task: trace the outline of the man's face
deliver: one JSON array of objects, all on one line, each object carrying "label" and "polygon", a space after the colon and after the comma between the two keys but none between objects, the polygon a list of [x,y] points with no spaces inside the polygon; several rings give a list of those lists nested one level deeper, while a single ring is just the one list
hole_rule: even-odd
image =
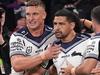
[{"label": "man's face", "polygon": [[92,18],[92,27],[94,32],[98,33],[100,30],[100,24],[96,19]]},{"label": "man's face", "polygon": [[2,32],[2,28],[5,22],[5,14],[4,12],[1,16],[0,14],[0,32]]},{"label": "man's face", "polygon": [[72,24],[71,26],[71,22],[70,22],[65,18],[67,17],[61,16],[55,16],[54,21],[54,31],[57,38],[62,39],[66,38],[70,33],[73,29]]},{"label": "man's face", "polygon": [[2,25],[3,27],[5,20],[5,13],[3,13],[0,18],[1,27]]},{"label": "man's face", "polygon": [[26,21],[28,28],[32,29],[33,30],[34,29],[35,30],[41,27],[42,27],[42,26],[44,23],[44,19],[46,18],[46,14],[44,8],[40,6],[29,6],[27,7],[26,8]]},{"label": "man's face", "polygon": [[17,23],[16,30],[20,29],[26,26],[26,19],[24,17],[19,19],[18,18]]}]

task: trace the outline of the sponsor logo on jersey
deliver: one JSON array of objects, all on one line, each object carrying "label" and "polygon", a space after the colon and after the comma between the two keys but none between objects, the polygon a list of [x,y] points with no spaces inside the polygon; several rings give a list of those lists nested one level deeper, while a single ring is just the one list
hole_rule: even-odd
[{"label": "sponsor logo on jersey", "polygon": [[43,49],[37,49],[39,50],[35,51],[35,53],[40,54],[38,53],[43,52]]},{"label": "sponsor logo on jersey", "polygon": [[70,55],[75,56],[84,56],[80,53],[82,52],[77,52],[75,51]]},{"label": "sponsor logo on jersey", "polygon": [[70,54],[68,54],[61,57],[62,58],[70,57]]}]

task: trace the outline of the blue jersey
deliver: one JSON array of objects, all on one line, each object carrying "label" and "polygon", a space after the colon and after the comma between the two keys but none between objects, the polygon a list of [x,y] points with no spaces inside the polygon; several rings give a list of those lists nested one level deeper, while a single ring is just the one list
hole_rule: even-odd
[{"label": "blue jersey", "polygon": [[57,69],[58,75],[59,75],[60,71],[62,67],[67,67],[68,63],[69,64],[73,66],[76,67],[81,64],[81,62],[85,59],[89,57],[94,58],[98,58],[98,52],[94,51],[96,50],[90,51],[88,50],[87,47],[89,43],[89,39],[90,41],[89,36],[77,34],[74,39],[70,42],[64,43],[59,40],[54,43],[59,44],[61,44],[62,49],[60,54],[59,54],[58,58],[54,59],[53,60],[54,64]]}]

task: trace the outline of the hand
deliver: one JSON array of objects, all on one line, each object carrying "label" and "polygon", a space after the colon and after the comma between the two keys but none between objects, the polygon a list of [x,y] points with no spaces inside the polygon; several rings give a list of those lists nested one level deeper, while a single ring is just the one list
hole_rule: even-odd
[{"label": "hand", "polygon": [[71,69],[74,67],[70,64],[69,63],[66,67],[62,67],[60,72],[58,73],[61,73],[63,75],[71,75]]},{"label": "hand", "polygon": [[91,74],[96,75],[100,75],[100,68],[94,68],[91,72]]},{"label": "hand", "polygon": [[59,53],[61,52],[59,51],[63,48],[59,47],[61,46],[59,45],[54,44],[54,45],[49,47],[43,52],[41,56],[43,55],[45,57],[42,59],[46,60],[50,59],[57,58]]}]

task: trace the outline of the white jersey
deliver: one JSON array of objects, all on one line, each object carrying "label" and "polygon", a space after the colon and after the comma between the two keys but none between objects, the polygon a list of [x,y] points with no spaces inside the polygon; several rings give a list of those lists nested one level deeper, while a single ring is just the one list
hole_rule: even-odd
[{"label": "white jersey", "polygon": [[[92,51],[95,51],[95,53],[97,53],[99,56],[98,56],[98,59],[99,60],[98,63],[96,67],[100,67],[100,54],[99,54],[99,50],[100,50],[100,33],[97,34],[95,36],[91,37],[90,41],[88,46],[88,51],[87,52],[90,52],[91,51],[92,52]],[[91,55],[91,56],[95,56],[92,54],[89,53],[89,56]],[[88,55],[87,55],[88,56]],[[95,57],[96,57],[96,56]]]},{"label": "white jersey", "polygon": [[[11,38],[10,39],[10,57],[14,55],[18,55],[29,56],[34,56],[39,54],[44,51],[47,47],[48,44],[53,43],[56,39],[55,35],[53,34],[50,28],[46,27],[43,34],[39,37],[33,37],[29,31],[28,30],[26,26],[25,28],[23,28],[20,30],[12,34]],[[46,68],[48,64],[48,62],[44,62],[46,63],[43,63],[42,67]]]},{"label": "white jersey", "polygon": [[82,35],[77,34],[75,38],[73,38],[75,39],[70,42],[66,43],[62,43],[60,40],[55,42],[57,44],[61,44],[62,49],[60,54],[59,54],[58,58],[54,59],[53,60],[54,64],[57,69],[58,75],[61,75],[59,74],[62,67],[67,67],[68,63],[69,64],[75,67],[76,67],[82,63],[80,62],[84,61],[82,60],[89,57],[94,58],[98,58],[98,50],[97,52],[93,50],[89,51],[91,50],[87,50],[88,40],[89,42],[89,37],[87,37],[87,36],[82,34]]}]

